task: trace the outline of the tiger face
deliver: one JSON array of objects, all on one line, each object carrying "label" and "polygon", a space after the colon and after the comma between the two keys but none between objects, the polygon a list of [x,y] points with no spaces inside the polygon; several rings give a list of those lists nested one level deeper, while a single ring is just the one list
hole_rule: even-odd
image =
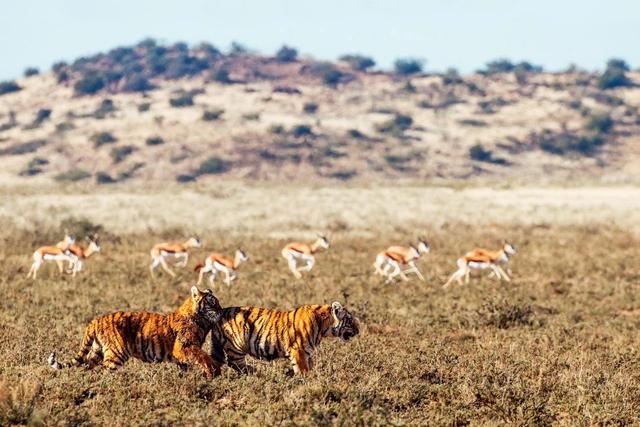
[{"label": "tiger face", "polygon": [[212,292],[211,290],[207,289],[200,291],[196,285],[191,288],[191,295],[194,311],[197,315],[201,316],[213,323],[218,321],[222,313],[222,308],[218,300]]},{"label": "tiger face", "polygon": [[334,322],[332,329],[332,335],[340,338],[344,343],[359,334],[359,322],[355,316],[344,308],[338,301],[332,303],[332,314]]}]

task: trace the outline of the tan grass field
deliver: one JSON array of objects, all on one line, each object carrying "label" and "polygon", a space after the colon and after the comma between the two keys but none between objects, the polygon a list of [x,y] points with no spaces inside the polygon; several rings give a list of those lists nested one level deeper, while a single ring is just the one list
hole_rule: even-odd
[{"label": "tan grass field", "polygon": [[[328,188],[232,185],[228,187],[189,186],[187,190],[119,188],[102,191],[92,189],[4,188],[1,201],[0,342],[0,424],[97,425],[556,425],[640,424],[640,374],[638,370],[640,313],[639,280],[638,188],[520,188],[514,189],[418,187],[385,188],[373,187]],[[44,362],[53,349],[66,360],[75,353],[85,324],[96,315],[118,310],[172,311],[186,296],[195,277],[191,267],[211,249],[230,253],[241,245],[251,257],[230,289],[218,284],[215,290],[223,306],[242,305],[289,308],[302,304],[342,301],[361,319],[361,334],[350,342],[324,341],[317,355],[315,369],[305,378],[290,376],[287,362],[257,363],[257,374],[240,376],[225,367],[222,376],[209,382],[196,370],[184,373],[172,364],[151,365],[132,361],[115,374],[100,369],[53,371]],[[34,248],[60,239],[64,226],[83,232],[82,217],[104,227],[102,252],[87,262],[86,270],[77,279],[60,278],[52,265],[44,267],[37,282],[24,279]],[[517,244],[519,252],[513,260],[514,281],[506,285],[476,273],[470,285],[441,290],[458,257],[475,246],[496,247],[504,237]],[[405,244],[418,234],[427,234],[433,251],[418,262],[426,280],[387,285],[371,273],[374,254],[391,243]],[[148,275],[149,248],[161,239],[181,239],[194,230],[205,239],[205,248],[195,251],[187,269],[180,270],[176,281],[162,275],[154,281]],[[329,231],[333,245],[304,280],[294,281],[278,251],[289,238],[312,238],[315,231]]]}]

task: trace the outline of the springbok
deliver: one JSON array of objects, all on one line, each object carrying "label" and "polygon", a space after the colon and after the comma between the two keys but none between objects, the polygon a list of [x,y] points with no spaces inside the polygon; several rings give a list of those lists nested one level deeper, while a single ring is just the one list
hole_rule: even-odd
[{"label": "springbok", "polygon": [[68,249],[74,262],[70,264],[72,276],[75,277],[76,274],[82,270],[85,261],[91,256],[95,253],[100,252],[101,248],[98,237],[97,233],[92,237],[87,237],[88,242],[89,242],[88,246],[84,247],[78,244],[74,244],[70,245]]},{"label": "springbok", "polygon": [[210,273],[209,280],[212,288],[218,272],[225,272],[225,283],[230,286],[231,281],[235,280],[237,276],[236,271],[241,264],[249,259],[248,255],[243,250],[240,249],[236,250],[234,258],[227,257],[217,253],[210,254],[204,261],[199,263],[195,266],[194,271],[199,272],[197,284],[199,286],[205,273]]},{"label": "springbok", "polygon": [[[315,263],[315,259],[314,254],[321,249],[328,249],[330,245],[326,237],[318,235],[318,238],[311,244],[296,242],[289,243],[282,249],[281,254],[287,261],[290,269],[296,278],[300,279],[302,276],[301,271],[310,271],[313,267]],[[298,268],[297,264],[299,259],[306,262],[305,266]]]},{"label": "springbok", "polygon": [[42,265],[44,261],[55,261],[58,267],[60,274],[63,274],[63,262],[67,260],[70,264],[74,262],[74,257],[70,254],[69,249],[70,245],[74,244],[75,238],[70,235],[65,235],[64,241],[59,242],[56,246],[44,246],[37,249],[33,254],[33,262],[27,275],[27,278],[32,277],[35,281],[37,272]]},{"label": "springbok", "polygon": [[155,245],[150,252],[152,258],[152,262],[150,266],[151,275],[154,276],[154,271],[159,265],[174,278],[177,275],[168,267],[166,259],[172,258],[179,260],[175,265],[179,267],[183,267],[187,265],[189,254],[187,249],[201,247],[201,240],[196,236],[189,238],[185,243],[160,243]]},{"label": "springbok", "polygon": [[514,246],[504,241],[502,248],[496,251],[492,251],[484,249],[478,248],[465,254],[465,255],[457,260],[457,264],[458,268],[443,286],[443,288],[447,288],[455,279],[460,284],[462,284],[462,278],[465,277],[465,283],[469,283],[470,270],[475,269],[485,269],[490,268],[498,280],[502,280],[511,281],[510,277],[503,269],[500,264],[508,264],[510,257],[516,254],[516,250]]},{"label": "springbok", "polygon": [[[373,265],[376,273],[387,277],[386,283],[390,283],[398,274],[405,281],[408,279],[405,273],[413,272],[423,281],[425,280],[415,263],[420,256],[430,252],[430,247],[428,243],[424,238],[420,238],[416,246],[411,245],[407,247],[401,246],[390,246],[384,251],[377,254],[376,259]],[[403,271],[401,266],[409,265],[409,268]],[[389,271],[392,267],[393,271]]]}]

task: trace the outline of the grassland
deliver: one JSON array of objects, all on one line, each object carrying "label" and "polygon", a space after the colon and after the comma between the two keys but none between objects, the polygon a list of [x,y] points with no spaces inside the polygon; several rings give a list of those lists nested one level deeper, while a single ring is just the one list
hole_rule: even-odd
[{"label": "grassland", "polygon": [[[177,228],[179,215],[169,207],[206,191],[193,186],[193,195],[181,194],[176,202],[160,191],[155,202],[166,210],[142,209],[135,197],[126,202],[115,193],[61,194],[55,199],[105,226],[103,252],[87,262],[87,270],[78,279],[60,278],[49,265],[36,283],[24,279],[34,247],[57,240],[64,226],[87,228],[81,222],[60,224],[66,213],[60,208],[53,210],[56,219],[37,216],[51,201],[34,188],[4,193],[0,285],[0,424],[113,425],[221,424],[226,425],[363,425],[640,424],[640,377],[638,357],[640,235],[633,227],[633,189],[566,189],[533,197],[525,190],[504,190],[500,199],[480,195],[494,195],[498,190],[399,189],[397,195],[366,189],[288,189],[292,200],[305,200],[302,216],[279,207],[275,188],[248,188],[238,196],[221,197],[220,205],[199,204],[182,212],[190,226]],[[69,358],[76,350],[85,324],[94,316],[116,310],[170,311],[182,301],[195,277],[191,269],[182,269],[174,281],[164,275],[152,281],[147,272],[149,247],[159,239],[179,239],[203,224],[200,215],[211,221],[202,231],[207,247],[193,253],[196,259],[213,249],[230,252],[241,245],[251,257],[231,289],[220,285],[215,289],[223,305],[254,305],[283,308],[341,300],[358,315],[363,326],[360,337],[348,343],[324,341],[318,353],[315,370],[305,378],[291,377],[286,362],[259,363],[256,375],[240,376],[226,368],[221,377],[209,382],[196,370],[184,374],[171,364],[149,365],[133,361],[115,374],[100,370],[51,371],[44,361],[51,350]],[[519,252],[513,261],[514,281],[502,285],[481,274],[469,285],[442,291],[441,286],[455,266],[455,258],[473,246],[495,246],[505,237],[518,244]],[[375,252],[392,242],[406,243],[419,232],[428,235],[433,251],[418,263],[427,280],[386,285],[373,275],[371,265]],[[327,193],[335,200],[331,250],[318,256],[317,268],[302,281],[293,280],[278,252],[287,238],[324,231],[326,208]],[[100,217],[87,201],[140,208],[128,216]],[[410,194],[420,206],[439,206],[428,212],[397,209],[399,199]],[[282,217],[278,221],[250,210],[261,204]],[[478,204],[464,208],[465,191],[474,193]],[[569,219],[592,207],[602,207],[572,224]],[[387,196],[387,212],[382,215],[375,194]],[[236,228],[221,218],[230,215],[244,219]],[[546,201],[542,208],[532,208],[531,200]],[[21,224],[12,209],[27,218]],[[467,216],[473,207],[483,215]],[[313,206],[323,207],[313,216]]]}]

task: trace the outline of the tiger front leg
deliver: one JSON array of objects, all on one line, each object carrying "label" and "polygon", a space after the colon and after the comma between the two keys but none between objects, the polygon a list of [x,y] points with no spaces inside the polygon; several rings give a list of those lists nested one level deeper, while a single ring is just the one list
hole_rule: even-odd
[{"label": "tiger front leg", "polygon": [[184,345],[177,340],[173,352],[172,356],[180,363],[195,365],[199,366],[204,372],[206,377],[210,379],[221,374],[221,366],[215,362],[211,357],[198,346],[194,345]]}]

